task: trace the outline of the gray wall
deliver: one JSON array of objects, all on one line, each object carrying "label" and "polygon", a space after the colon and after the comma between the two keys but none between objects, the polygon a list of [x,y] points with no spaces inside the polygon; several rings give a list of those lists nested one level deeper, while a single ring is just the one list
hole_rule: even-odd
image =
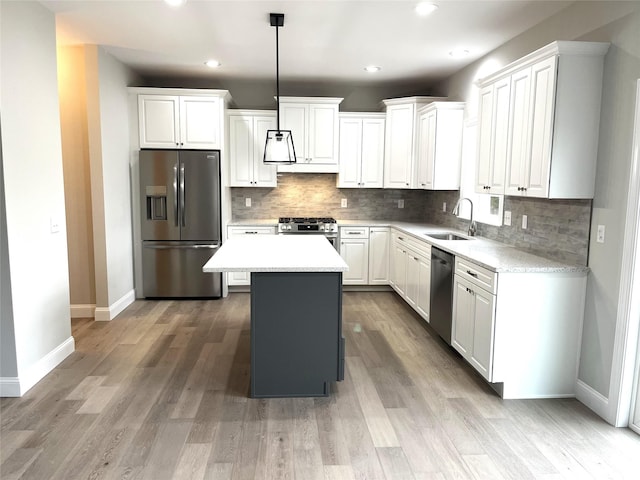
[{"label": "gray wall", "polygon": [[15,335],[13,321],[13,311],[11,295],[10,268],[9,256],[6,231],[7,232],[4,184],[4,178],[2,160],[1,131],[0,133],[0,378],[17,377],[18,373],[17,369],[16,354]]},{"label": "gray wall", "polygon": [[[639,2],[576,2],[565,10],[514,39],[452,77],[441,87],[452,99],[465,100],[473,94],[472,82],[478,70],[489,60],[503,65],[555,40],[607,41],[613,43],[605,59],[604,88],[599,143],[598,164],[588,262],[590,268],[580,364],[579,379],[604,396],[609,396],[621,263],[621,254],[630,165],[636,78],[640,78],[640,25]],[[598,224],[606,225],[607,236],[605,245],[595,243],[595,229]]]}]

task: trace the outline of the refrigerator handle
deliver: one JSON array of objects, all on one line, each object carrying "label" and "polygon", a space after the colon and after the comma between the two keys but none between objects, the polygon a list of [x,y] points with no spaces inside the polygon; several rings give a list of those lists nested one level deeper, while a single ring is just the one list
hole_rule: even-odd
[{"label": "refrigerator handle", "polygon": [[174,196],[174,215],[175,227],[179,226],[178,219],[178,165],[177,163],[173,167],[174,175],[173,188],[174,192],[173,198]]},{"label": "refrigerator handle", "polygon": [[186,225],[185,214],[185,169],[184,164],[180,164],[180,194],[181,216],[181,222],[183,227],[187,226]]}]

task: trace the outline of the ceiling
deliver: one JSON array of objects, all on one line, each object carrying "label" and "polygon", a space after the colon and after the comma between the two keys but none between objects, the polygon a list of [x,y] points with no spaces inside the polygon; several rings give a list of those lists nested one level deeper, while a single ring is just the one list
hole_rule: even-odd
[{"label": "ceiling", "polygon": [[[416,1],[393,0],[355,1],[329,0],[247,1],[188,0],[181,7],[171,7],[162,0],[58,1],[43,0],[43,4],[55,13],[60,44],[100,44],[112,55],[145,77],[168,77],[234,79],[256,79],[273,78],[275,71],[275,28],[269,25],[269,12],[285,13],[285,25],[280,30],[280,75],[283,80],[297,80],[359,82],[390,82],[415,79],[434,81],[445,78],[504,43],[573,3],[565,1],[468,1],[433,0],[440,7],[429,16],[420,17],[415,12]],[[449,52],[458,48],[467,49],[470,54],[464,58],[452,58]],[[212,57],[223,64],[214,70],[207,67],[203,63]],[[379,73],[371,74],[364,71],[364,67],[371,64],[383,67]]]}]

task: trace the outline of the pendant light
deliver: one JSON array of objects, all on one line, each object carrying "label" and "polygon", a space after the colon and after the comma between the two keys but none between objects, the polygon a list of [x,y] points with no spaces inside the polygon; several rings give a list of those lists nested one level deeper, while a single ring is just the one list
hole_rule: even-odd
[{"label": "pendant light", "polygon": [[278,28],[284,26],[284,14],[280,13],[270,13],[270,25],[276,28],[276,103],[277,121],[276,130],[267,130],[267,134],[263,160],[264,164],[290,164],[296,162],[295,152],[291,130],[281,130],[279,116],[280,101],[279,90],[279,55]]}]

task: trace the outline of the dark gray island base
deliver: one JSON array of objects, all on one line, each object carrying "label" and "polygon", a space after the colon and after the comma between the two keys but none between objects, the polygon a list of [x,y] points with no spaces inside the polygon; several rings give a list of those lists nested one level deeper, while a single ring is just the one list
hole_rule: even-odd
[{"label": "dark gray island base", "polygon": [[344,379],[344,339],[342,335],[342,272],[251,272],[251,386],[250,396],[255,398],[272,397],[301,397],[328,396],[332,382]]}]

